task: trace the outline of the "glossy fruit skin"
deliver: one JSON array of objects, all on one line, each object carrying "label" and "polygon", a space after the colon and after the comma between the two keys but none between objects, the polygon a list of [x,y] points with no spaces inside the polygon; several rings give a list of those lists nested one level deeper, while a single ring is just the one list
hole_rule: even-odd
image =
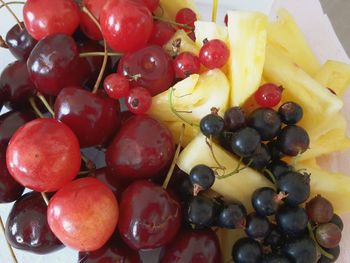
[{"label": "glossy fruit skin", "polygon": [[283,253],[290,258],[292,262],[299,263],[316,263],[317,261],[317,250],[313,240],[309,237],[302,237],[302,238],[290,240],[283,247]]},{"label": "glossy fruit skin", "polygon": [[33,49],[37,42],[35,39],[30,36],[27,30],[24,26],[24,25],[23,21],[21,24],[23,28],[22,30],[18,25],[19,24],[14,25],[8,32],[6,35],[6,43],[9,47],[9,51],[19,60],[26,60],[29,56],[32,49]]},{"label": "glossy fruit skin", "polygon": [[100,15],[100,23],[103,35],[108,45],[116,51],[123,52],[130,52],[135,51],[145,46],[151,36],[153,25],[152,15],[148,8],[137,1],[127,0],[111,0],[106,3],[102,9]]},{"label": "glossy fruit skin", "polygon": [[202,118],[200,122],[200,129],[203,134],[204,135],[209,138],[211,137],[214,138],[219,138],[219,137],[224,130],[225,125],[224,120],[224,119],[217,114],[215,113],[211,113]]},{"label": "glossy fruit skin", "polygon": [[232,257],[235,263],[260,263],[263,255],[262,249],[257,241],[254,240],[249,238],[242,238],[237,241],[234,245],[232,249]]},{"label": "glossy fruit skin", "polygon": [[341,240],[342,236],[341,229],[336,225],[332,223],[328,223],[326,224],[322,224],[317,227],[315,231],[315,237],[317,241],[322,247],[329,248],[334,248],[338,246]]},{"label": "glossy fruit skin", "polygon": [[293,170],[293,167],[290,166],[285,162],[281,160],[274,160],[266,167],[274,176],[276,180],[280,180],[279,179],[284,173],[289,172]]},{"label": "glossy fruit skin", "polygon": [[163,263],[200,263],[204,262],[209,263],[216,263],[222,261],[221,256],[220,247],[218,239],[214,232],[210,229],[206,230],[185,230],[181,231],[173,241],[165,247],[163,255],[160,262]]},{"label": "glossy fruit skin", "polygon": [[271,83],[267,83],[259,87],[257,91],[255,92],[254,97],[259,106],[271,108],[277,105],[281,100],[282,96],[283,88]]},{"label": "glossy fruit skin", "polygon": [[281,152],[289,156],[296,156],[303,153],[309,148],[310,140],[309,136],[305,130],[301,127],[293,125],[290,125],[283,128],[278,136],[277,141],[277,145]]},{"label": "glossy fruit skin", "polygon": [[6,154],[7,167],[12,176],[20,183],[24,186],[30,189],[41,192],[49,192],[56,191],[75,177],[80,169],[80,149],[78,141],[73,132],[64,124],[52,119],[38,119],[29,122],[17,130],[11,139]]},{"label": "glossy fruit skin", "polygon": [[171,133],[165,126],[154,119],[144,115],[141,115],[130,118],[119,131],[113,141],[107,149],[106,158],[107,165],[113,174],[118,177],[124,179],[129,180],[145,178],[149,178],[155,176],[172,161],[174,150],[174,146]]},{"label": "glossy fruit skin", "polygon": [[160,186],[158,186],[148,181],[140,180],[133,183],[123,192],[120,204],[120,214],[118,228],[122,238],[130,248],[135,250],[146,249],[151,249],[163,246],[171,241],[177,233],[181,224],[181,206],[173,197]]},{"label": "glossy fruit skin", "polygon": [[2,72],[0,78],[0,88],[1,92],[5,95],[6,100],[10,102],[11,105],[19,107],[27,101],[35,92],[35,87],[30,78],[27,70],[27,66],[25,62],[21,61],[15,61],[7,66]]},{"label": "glossy fruit skin", "polygon": [[116,177],[110,175],[108,170],[105,166],[104,168],[100,168],[93,171],[89,174],[89,177],[92,177],[97,179],[101,182],[105,184],[114,194],[117,198],[121,193],[123,189],[122,188],[122,183],[118,181]]},{"label": "glossy fruit skin", "polygon": [[6,224],[6,237],[10,244],[14,247],[22,250],[26,250],[38,254],[45,254],[53,252],[63,247],[63,245],[56,237],[49,227],[46,215],[47,207],[40,193],[34,192],[29,192],[22,196],[13,206],[8,217]]},{"label": "glossy fruit skin", "polygon": [[126,246],[119,237],[113,236],[108,242],[108,243],[98,250],[90,252],[79,252],[79,256],[78,261],[80,263],[120,263],[118,262],[127,263],[142,263],[139,254]]},{"label": "glossy fruit skin", "polygon": [[253,194],[252,197],[252,204],[255,210],[259,215],[266,216],[270,216],[276,213],[276,212],[278,208],[277,194],[274,189],[267,187],[257,189]]},{"label": "glossy fruit skin", "polygon": [[194,225],[199,228],[207,228],[212,226],[215,220],[216,211],[216,207],[213,201],[213,200],[210,199],[204,196],[194,196],[189,202],[187,205],[186,209],[186,213],[185,217],[188,222]]},{"label": "glossy fruit skin", "polygon": [[220,68],[224,66],[227,62],[230,55],[230,52],[226,44],[221,40],[217,39],[213,39],[205,43],[204,44],[201,49],[199,55],[199,59],[200,61],[206,68],[211,69]]},{"label": "glossy fruit skin", "polygon": [[[80,16],[80,27],[81,29],[87,37],[93,40],[102,40],[103,38],[101,31],[99,29],[88,15],[81,11]],[[82,3],[93,15],[98,21],[99,19],[100,13],[103,7],[106,2],[105,0],[83,0]]]},{"label": "glossy fruit skin", "polygon": [[218,217],[218,221],[217,223],[219,227],[231,229],[242,228],[244,228],[246,224],[246,220],[247,212],[245,207],[240,203],[228,203],[230,204],[225,204],[223,208],[220,212]]},{"label": "glossy fruit skin", "polygon": [[253,111],[249,117],[248,121],[248,125],[258,131],[260,135],[262,140],[271,140],[278,135],[279,132],[281,128],[281,121],[279,116],[277,112],[272,109],[268,108],[259,108],[254,111]]},{"label": "glossy fruit skin", "polygon": [[176,31],[174,27],[173,27],[168,23],[161,21],[155,21],[153,25],[152,33],[151,34],[148,44],[153,45],[163,46],[164,45],[168,42],[175,33]]},{"label": "glossy fruit skin", "polygon": [[65,86],[79,86],[82,78],[79,73],[79,64],[78,49],[74,39],[66,35],[56,34],[47,37],[38,42],[32,51],[28,59],[27,64],[29,74],[36,87],[36,89],[44,94],[56,96]]},{"label": "glossy fruit skin", "polygon": [[280,248],[284,241],[284,236],[278,226],[274,224],[271,224],[271,230],[267,237],[264,240],[264,244],[267,245],[271,246],[272,249]]},{"label": "glossy fruit skin", "polygon": [[130,90],[130,86],[128,78],[118,73],[114,73],[109,75],[105,78],[103,85],[104,89],[108,95],[110,97],[114,99],[119,99],[128,95]]},{"label": "glossy fruit skin", "polygon": [[[183,8],[179,10],[176,15],[175,20],[177,23],[184,24],[191,27],[194,27],[194,24],[197,19],[196,13],[191,9],[189,8]],[[179,26],[179,28],[184,30],[188,32],[192,30],[191,29]]]},{"label": "glossy fruit skin", "polygon": [[150,11],[150,12],[154,12],[157,8],[159,6],[160,0],[142,0],[142,1],[147,7]]},{"label": "glossy fruit skin", "polygon": [[224,115],[225,127],[227,130],[232,131],[230,132],[236,131],[246,126],[246,121],[244,113],[241,109],[240,107],[232,107],[227,110]]},{"label": "glossy fruit skin", "polygon": [[130,90],[130,91],[126,99],[126,105],[130,112],[131,112],[137,115],[141,115],[146,113],[150,108],[152,104],[152,97],[148,89],[141,87],[135,87]]},{"label": "glossy fruit skin", "polygon": [[253,154],[253,155],[243,159],[243,162],[248,165],[249,163],[249,167],[250,167],[256,170],[260,170],[267,166],[271,159],[271,156],[268,149],[266,145],[262,143],[260,146],[258,146]]},{"label": "glossy fruit skin", "polygon": [[279,160],[284,157],[284,155],[277,146],[277,141],[275,140],[273,140],[269,142],[268,141],[267,146],[268,147],[272,160],[275,161]]},{"label": "glossy fruit skin", "polygon": [[241,157],[248,157],[253,155],[256,150],[260,145],[260,140],[261,138],[258,132],[254,129],[249,127],[246,127],[234,133],[230,141],[230,145],[233,152],[237,155]]},{"label": "glossy fruit skin", "polygon": [[67,184],[53,195],[49,202],[47,213],[48,222],[51,229],[63,244],[79,251],[93,251],[102,247],[109,239],[115,230],[118,220],[119,211],[117,201],[114,194],[105,184],[94,178],[82,178],[73,181]]},{"label": "glossy fruit skin", "polygon": [[264,261],[263,259],[262,263],[290,263],[290,261],[287,257],[279,255],[275,255],[272,254],[265,256]]},{"label": "glossy fruit skin", "polygon": [[78,7],[73,0],[51,0],[49,4],[46,0],[28,0],[24,6],[23,11],[24,22],[27,30],[32,37],[38,40],[50,35],[59,33],[68,35],[72,35],[76,28],[79,26],[80,16]]},{"label": "glossy fruit skin", "polygon": [[321,255],[321,257],[318,262],[319,263],[327,263],[336,262],[340,254],[340,248],[338,245],[337,247],[329,249],[325,249],[325,251],[331,254],[334,258],[332,260],[328,258],[323,255]]},{"label": "glossy fruit skin", "polygon": [[214,184],[215,178],[215,174],[213,170],[209,167],[205,165],[197,165],[191,169],[189,176],[191,181],[193,185],[197,185],[198,186],[203,190],[208,190]]},{"label": "glossy fruit skin", "polygon": [[344,228],[344,224],[340,216],[336,214],[335,213],[330,221],[330,223],[336,224],[342,231]]},{"label": "glossy fruit skin", "polygon": [[303,208],[297,207],[281,206],[283,207],[280,207],[276,214],[276,220],[279,227],[282,231],[285,234],[294,237],[298,237],[302,236],[305,232],[308,222],[307,214]]},{"label": "glossy fruit skin", "polygon": [[131,81],[130,84],[133,87],[140,86],[146,88],[150,91],[151,95],[154,96],[168,89],[173,83],[175,76],[172,58],[159,46],[152,45],[143,48],[131,53],[125,54],[121,59],[118,65],[118,73],[122,74],[125,76],[133,76],[140,74],[141,76],[135,80]]},{"label": "glossy fruit skin", "polygon": [[198,57],[190,52],[185,52],[181,53],[175,58],[174,63],[174,67],[176,76],[181,79],[184,79],[193,74],[199,74],[200,70],[200,62]]},{"label": "glossy fruit skin", "polygon": [[93,146],[100,145],[112,138],[120,126],[120,107],[119,102],[107,97],[97,95],[79,88],[64,88],[59,94],[56,99],[54,107],[55,114],[55,118],[70,127],[77,137],[82,148]]},{"label": "glossy fruit skin", "polygon": [[246,226],[245,231],[248,236],[249,237],[255,239],[264,239],[269,234],[270,230],[270,224],[268,218],[264,216],[261,216],[255,213],[252,213],[247,216],[246,222]]},{"label": "glossy fruit skin", "polygon": [[334,214],[334,210],[332,204],[326,199],[319,195],[317,195],[317,196],[313,198],[308,202],[306,204],[306,211],[310,220],[316,223],[321,224],[330,222],[332,219]]},{"label": "glossy fruit skin", "polygon": [[286,102],[280,106],[278,111],[280,116],[283,123],[290,125],[295,124],[301,120],[303,116],[303,110],[301,106],[294,102]]}]

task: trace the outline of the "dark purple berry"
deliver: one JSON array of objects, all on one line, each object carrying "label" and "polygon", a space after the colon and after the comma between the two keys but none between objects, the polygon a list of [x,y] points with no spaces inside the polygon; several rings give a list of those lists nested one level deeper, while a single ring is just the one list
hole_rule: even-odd
[{"label": "dark purple berry", "polygon": [[271,140],[277,136],[281,128],[281,121],[279,116],[277,112],[272,109],[268,108],[259,108],[254,111],[251,114],[248,119],[248,125],[258,131],[260,135],[262,140]]},{"label": "dark purple berry", "polygon": [[288,124],[288,125],[295,124],[301,120],[303,116],[303,110],[301,106],[294,102],[287,102],[280,106],[278,112],[283,123]]}]

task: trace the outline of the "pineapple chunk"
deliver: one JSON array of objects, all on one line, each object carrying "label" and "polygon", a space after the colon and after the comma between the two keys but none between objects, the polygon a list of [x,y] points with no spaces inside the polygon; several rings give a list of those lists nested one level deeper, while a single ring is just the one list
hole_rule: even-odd
[{"label": "pineapple chunk", "polygon": [[257,90],[260,85],[265,57],[265,49],[267,38],[267,29],[268,19],[266,15],[256,12],[230,11],[228,13],[228,30],[230,50],[231,53],[229,61],[229,77],[231,84],[231,91],[230,102],[231,106],[240,106]]},{"label": "pineapple chunk", "polygon": [[[269,186],[272,187],[272,183],[262,175],[250,168],[246,168],[238,173],[224,179],[216,179],[212,189],[213,190],[221,195],[227,200],[237,200],[243,203],[248,210],[252,212],[251,197],[252,193],[259,187]],[[207,144],[204,136],[201,134],[191,141],[181,153],[178,159],[177,164],[181,170],[187,173],[196,165],[200,164],[204,164],[210,167],[217,167],[218,165],[215,161]],[[224,174],[227,174],[235,170],[238,164],[238,160],[213,142],[213,151],[217,159],[226,169]]]},{"label": "pineapple chunk", "polygon": [[330,88],[339,96],[344,95],[345,90],[349,87],[350,83],[350,65],[344,63],[328,60],[322,67],[314,76],[315,80],[319,82],[323,86]]},{"label": "pineapple chunk", "polygon": [[283,97],[284,101],[290,100],[299,103],[302,107],[304,111],[304,116],[300,124],[302,126],[310,133],[314,134],[316,138],[324,133],[324,130],[320,129],[326,118],[332,117],[335,113],[339,112],[343,105],[342,100],[333,94],[326,88],[321,85],[307,74],[303,70],[281,51],[268,44],[266,50],[266,58],[264,68],[264,78],[268,79],[269,81],[283,86],[284,90]]},{"label": "pineapple chunk", "polygon": [[[190,52],[198,56],[200,49],[195,43],[187,34],[184,30],[178,30],[174,35],[163,47],[167,53],[171,55],[172,56],[176,55],[176,52],[180,53],[185,52]],[[174,44],[176,45],[176,41],[180,41],[179,48],[174,50]]]},{"label": "pineapple chunk", "polygon": [[[220,109],[219,114],[223,114],[227,109],[229,89],[229,83],[224,73],[223,73],[218,69],[214,69],[200,75],[194,74],[187,78],[177,83],[173,88],[173,98],[172,100],[173,106],[186,121],[193,124],[198,124],[203,117],[210,113],[211,108],[215,107]],[[169,99],[169,95],[170,89],[152,98],[152,105],[147,114],[163,122],[177,122],[182,121],[171,110]]]},{"label": "pineapple chunk", "polygon": [[246,233],[245,233],[244,229],[229,229],[219,228],[216,233],[218,237],[220,244],[221,251],[223,259],[222,262],[226,263],[227,262],[232,262],[232,256],[231,254],[233,245],[241,238],[246,237]]},{"label": "pineapple chunk", "polygon": [[[196,137],[199,131],[195,128],[187,124],[185,124],[185,128],[183,136],[183,140],[181,142],[182,147],[184,147],[188,145],[191,141],[192,139]],[[177,143],[178,145],[180,136],[182,129],[182,122],[164,122],[164,124],[168,127],[171,132],[173,136],[173,139],[176,145]]]},{"label": "pineapple chunk", "polygon": [[197,18],[199,18],[199,14],[196,7],[195,2],[192,0],[170,0],[172,1],[166,0],[160,0],[160,5],[162,10],[158,11],[157,15],[163,15],[161,16],[170,20],[175,21],[175,19],[177,12],[181,9],[185,8],[189,8],[193,10],[197,15]]},{"label": "pineapple chunk", "polygon": [[203,41],[206,39],[210,40],[215,39],[219,39],[225,42],[226,43],[228,43],[228,34],[227,29],[225,26],[221,26],[213,22],[203,21],[196,21],[195,24],[195,29],[196,43],[200,48],[203,44]]},{"label": "pineapple chunk", "polygon": [[301,31],[291,15],[285,9],[281,9],[278,13],[278,17],[276,21],[268,25],[268,42],[273,44],[277,47],[286,52],[289,58],[294,62],[306,72],[311,75],[315,74],[319,69],[320,65]]}]

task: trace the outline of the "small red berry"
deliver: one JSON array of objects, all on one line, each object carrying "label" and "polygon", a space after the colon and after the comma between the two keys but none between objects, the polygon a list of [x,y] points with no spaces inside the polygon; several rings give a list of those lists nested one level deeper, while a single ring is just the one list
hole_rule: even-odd
[{"label": "small red berry", "polygon": [[110,98],[119,99],[123,97],[126,97],[129,93],[130,86],[129,81],[126,77],[119,73],[115,73],[108,75],[105,79],[103,84],[104,88]]},{"label": "small red berry", "polygon": [[168,23],[161,21],[157,21],[155,22],[154,23],[153,28],[149,42],[149,44],[154,44],[160,46],[162,46],[168,42],[175,33],[176,31],[174,27],[173,27]]},{"label": "small red berry", "polygon": [[[194,23],[197,19],[196,13],[191,9],[189,8],[182,8],[184,9],[180,9],[176,15],[175,21],[178,23],[188,25],[186,26],[194,27]],[[191,29],[179,26],[180,29],[184,29],[186,31],[191,31]]]},{"label": "small red berry", "polygon": [[132,113],[140,115],[144,114],[148,111],[151,106],[152,102],[152,97],[150,93],[146,88],[140,87],[136,87],[131,89],[129,94],[126,100],[126,104],[128,108]]},{"label": "small red berry", "polygon": [[189,52],[184,52],[180,54],[179,54],[174,61],[174,69],[177,77],[181,79],[182,79],[186,78],[192,74],[196,74],[199,73],[200,69],[200,62],[198,57],[193,54]]},{"label": "small red berry", "polygon": [[269,107],[271,108],[277,105],[278,105],[281,100],[282,96],[283,88],[271,83],[267,83],[259,87],[260,88],[256,91],[254,96],[256,101],[259,106],[264,107]]},{"label": "small red berry", "polygon": [[200,61],[203,65],[209,69],[220,68],[224,66],[227,62],[230,54],[230,52],[226,44],[222,40],[216,39],[214,39],[209,41],[205,41],[205,42],[200,51],[199,56]]}]

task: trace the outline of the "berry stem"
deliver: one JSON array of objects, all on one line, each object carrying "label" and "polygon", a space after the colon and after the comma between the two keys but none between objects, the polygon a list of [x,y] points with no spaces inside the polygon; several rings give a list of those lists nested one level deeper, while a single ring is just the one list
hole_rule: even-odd
[{"label": "berry stem", "polygon": [[[92,93],[97,93],[99,87],[103,77],[103,75],[105,71],[107,63],[108,55],[107,45],[105,40],[103,40],[104,48],[104,56],[102,65],[97,79],[93,89]],[[88,15],[90,19],[91,19],[101,32],[102,32],[101,27],[98,21],[90,11],[84,6],[82,8],[82,12],[83,12]]]},{"label": "berry stem", "polygon": [[213,0],[212,15],[212,22],[216,22],[217,18],[218,2],[218,0]]},{"label": "berry stem", "polygon": [[40,111],[37,106],[34,98],[32,96],[30,99],[29,97],[29,101],[31,105],[31,107],[32,107],[34,111],[37,115],[39,118],[43,118],[44,117],[42,113]]},{"label": "berry stem", "polygon": [[8,49],[8,46],[6,42],[2,37],[1,35],[0,38],[0,47],[2,48],[4,48]]},{"label": "berry stem", "polygon": [[224,179],[229,177],[240,172],[241,171],[249,167],[252,162],[252,160],[250,160],[248,164],[245,166],[241,168],[240,167],[243,161],[243,158],[241,157],[237,165],[237,166],[234,171],[230,172],[230,173],[219,176],[217,176],[217,179]]},{"label": "berry stem", "polygon": [[42,192],[41,193],[42,197],[44,201],[46,204],[47,206],[49,202],[49,200],[47,196],[46,193]]},{"label": "berry stem", "polygon": [[37,93],[37,96],[41,101],[50,113],[52,116],[53,118],[54,116],[54,112],[53,110],[46,99],[41,93]]},{"label": "berry stem", "polygon": [[12,258],[14,263],[18,263],[18,261],[12,247],[7,240],[5,234],[5,229],[3,221],[0,215],[0,222],[1,228],[6,240],[6,243],[10,252]]},{"label": "berry stem", "polygon": [[21,1],[10,1],[12,2],[8,2],[0,5],[0,9],[7,5],[7,6],[15,4],[25,4],[25,2]]},{"label": "berry stem", "polygon": [[317,247],[317,248],[320,252],[320,253],[329,259],[332,260],[334,259],[334,256],[323,249],[318,243],[314,235],[313,230],[313,229],[310,222],[308,222],[307,226],[309,234],[309,235],[314,241]]},{"label": "berry stem", "polygon": [[[83,52],[85,53],[80,53],[79,56],[80,57],[82,58],[96,56],[105,56],[105,53],[103,52]],[[108,51],[107,56],[115,56],[119,57],[123,55],[122,53],[113,52],[109,52]]]},{"label": "berry stem", "polygon": [[264,172],[269,176],[275,186],[277,183],[275,176],[273,174],[269,169],[265,168],[261,171]]},{"label": "berry stem", "polygon": [[166,189],[169,183],[171,178],[176,164],[178,159],[178,157],[180,153],[181,146],[183,139],[185,128],[185,124],[182,124],[180,135],[176,151],[175,150],[175,154],[169,170],[163,184],[163,188]]},{"label": "berry stem", "polygon": [[21,30],[23,30],[23,26],[22,26],[20,21],[19,19],[13,11],[8,5],[7,3],[2,0],[0,0],[0,1],[2,4],[2,6],[6,6],[5,7],[11,14],[15,19],[16,20],[18,25]]},{"label": "berry stem", "polygon": [[179,26],[184,28],[189,29],[193,31],[194,29],[194,28],[186,24],[177,23],[177,22],[169,20],[159,16],[154,16],[152,17],[156,20],[162,21],[175,26]]},{"label": "berry stem", "polygon": [[210,136],[209,141],[207,137],[206,137],[205,141],[206,139],[206,143],[210,150],[212,156],[217,165],[218,165],[219,169],[224,170],[227,168],[225,167],[224,166],[220,164],[215,155],[214,152],[212,145],[212,136]]}]

